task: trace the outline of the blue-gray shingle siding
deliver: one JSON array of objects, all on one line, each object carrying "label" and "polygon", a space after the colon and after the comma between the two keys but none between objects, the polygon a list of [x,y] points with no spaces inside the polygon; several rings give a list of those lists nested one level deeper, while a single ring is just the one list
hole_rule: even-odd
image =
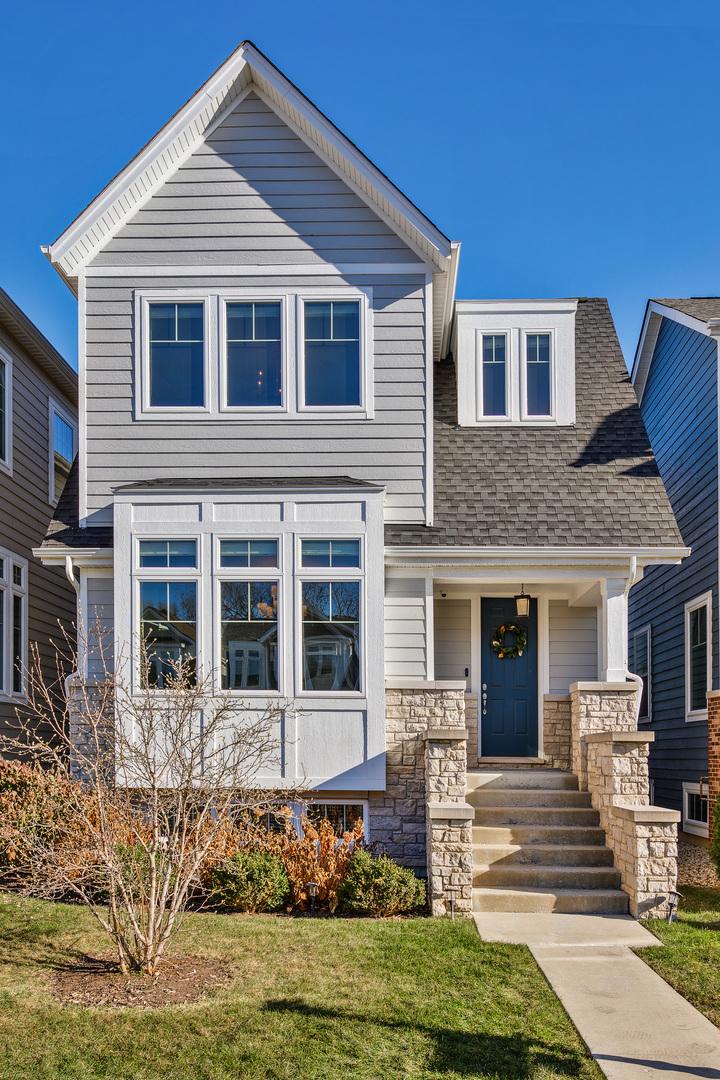
[{"label": "blue-gray shingle siding", "polygon": [[634,665],[633,632],[649,624],[651,628],[652,729],[657,737],[651,748],[650,766],[656,804],[682,809],[682,781],[696,781],[707,772],[707,723],[685,721],[685,603],[712,590],[713,686],[718,686],[718,432],[717,351],[714,339],[672,320],[663,318],[640,408],[655,457],[685,543],[692,548],[692,553],[680,566],[652,566],[630,594],[630,665]]}]

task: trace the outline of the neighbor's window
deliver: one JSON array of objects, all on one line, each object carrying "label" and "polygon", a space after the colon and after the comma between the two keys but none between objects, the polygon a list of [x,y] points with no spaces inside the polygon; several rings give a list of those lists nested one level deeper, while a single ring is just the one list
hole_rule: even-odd
[{"label": "neighbor's window", "polygon": [[305,691],[357,691],[360,687],[360,582],[307,581],[302,584],[302,684]]},{"label": "neighbor's window", "polygon": [[222,581],[221,586],[221,637],[222,685],[224,689],[278,690],[278,583],[268,581]]},{"label": "neighbor's window", "polygon": [[711,611],[711,599],[707,596],[686,605],[686,699],[688,716],[706,715],[707,707],[707,692],[711,687],[710,661]]},{"label": "neighbor's window", "polygon": [[180,567],[195,568],[197,564],[196,540],[140,540],[139,545],[139,566],[145,568],[155,567],[164,568]]},{"label": "neighbor's window", "polygon": [[51,455],[49,480],[50,500],[52,504],[57,503],[67,480],[76,452],[76,426],[70,417],[54,402],[50,400],[50,427]]},{"label": "neighbor's window", "polygon": [[360,301],[304,301],[304,381],[306,406],[361,406]]},{"label": "neighbor's window", "polygon": [[547,333],[530,333],[525,336],[525,385],[526,413],[528,417],[547,417],[552,415],[551,400],[551,335]]},{"label": "neighbor's window", "polygon": [[149,404],[153,407],[204,407],[204,305],[200,302],[168,303],[149,303],[149,353],[150,381]]},{"label": "neighbor's window", "polygon": [[639,721],[649,721],[651,714],[651,634],[650,627],[646,627],[633,634],[633,656],[634,672],[644,680],[638,717]]},{"label": "neighbor's window", "polygon": [[699,783],[683,783],[683,820],[682,827],[685,832],[706,837],[708,836],[709,804],[707,788],[704,784],[702,790]]},{"label": "neighbor's window", "polygon": [[163,581],[153,580],[140,582],[140,606],[141,618],[140,635],[145,649],[145,662],[143,676],[149,686],[163,688],[178,675],[180,661],[193,661],[187,670],[194,672],[197,643],[197,584],[193,581]]},{"label": "neighbor's window", "polygon": [[282,306],[280,301],[260,302],[228,302],[226,309],[226,402],[228,406],[243,407],[277,407],[282,405]]},{"label": "neighbor's window", "polygon": [[321,540],[310,539],[302,541],[302,567],[343,567],[360,568],[360,541],[356,539],[352,540]]},{"label": "neighbor's window", "polygon": [[27,661],[27,564],[8,552],[4,552],[0,558],[0,693],[7,695],[23,695],[25,688],[25,668]]},{"label": "neighbor's window", "polygon": [[506,372],[506,336],[502,334],[482,334],[482,395],[481,412],[484,417],[504,417],[508,414],[507,405]]},{"label": "neighbor's window", "polygon": [[278,567],[278,543],[277,539],[263,540],[220,540],[220,565],[224,568],[237,568]]}]

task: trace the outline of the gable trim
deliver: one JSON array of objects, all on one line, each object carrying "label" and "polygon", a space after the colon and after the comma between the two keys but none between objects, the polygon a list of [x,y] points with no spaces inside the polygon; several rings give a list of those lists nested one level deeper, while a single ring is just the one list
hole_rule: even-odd
[{"label": "gable trim", "polygon": [[652,300],[648,300],[647,305],[631,371],[631,377],[639,404],[642,402],[663,318],[669,319],[706,336],[711,336],[709,324],[685,313]]}]

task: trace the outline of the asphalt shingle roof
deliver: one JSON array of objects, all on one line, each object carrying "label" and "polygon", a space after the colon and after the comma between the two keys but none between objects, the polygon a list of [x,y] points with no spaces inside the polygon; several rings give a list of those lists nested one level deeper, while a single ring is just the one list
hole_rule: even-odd
[{"label": "asphalt shingle roof", "polygon": [[691,297],[689,298],[654,298],[655,303],[661,304],[703,321],[720,317],[720,297]]},{"label": "asphalt shingle roof", "polygon": [[[580,299],[576,319],[576,425],[563,428],[460,428],[457,423],[455,367],[451,358],[435,366],[434,462],[435,523],[432,527],[386,524],[386,543],[393,545],[526,546],[677,546],[683,543],[650,447],[607,303],[605,299]],[[47,546],[112,546],[112,528],[78,529],[77,467],[75,463],[44,541]],[[264,478],[237,480],[238,486],[267,485],[274,481]],[[170,483],[162,480],[124,486],[123,491]],[[352,478],[327,478],[319,483],[352,485]],[[277,484],[304,485],[311,481],[279,479]],[[185,482],[193,487],[202,483],[190,478]],[[216,481],[226,487],[235,481]]]}]

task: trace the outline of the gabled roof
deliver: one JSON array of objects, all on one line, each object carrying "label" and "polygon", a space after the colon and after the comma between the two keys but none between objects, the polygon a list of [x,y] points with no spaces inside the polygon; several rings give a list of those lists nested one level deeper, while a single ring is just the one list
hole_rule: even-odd
[{"label": "gabled roof", "polygon": [[394,546],[526,547],[677,548],[684,546],[648,440],[606,299],[582,298],[578,300],[575,324],[576,374],[576,425],[551,428],[523,427],[459,427],[457,421],[457,389],[454,363],[448,358],[435,370],[434,451],[435,505],[433,527],[386,524],[386,544]]},{"label": "gabled roof", "polygon": [[77,407],[78,394],[76,373],[35,325],[4,290],[0,287],[0,324],[18,343],[50,380],[65,396],[73,405]]},{"label": "gabled roof", "polygon": [[436,355],[445,350],[452,311],[459,245],[450,241],[439,228],[348,138],[251,42],[245,40],[123,169],[106,186],[51,245],[42,249],[73,289],[79,272],[200,145],[206,135],[252,86],[253,90],[406,242],[433,273]]},{"label": "gabled roof", "polygon": [[642,402],[653,356],[663,318],[670,318],[702,334],[717,334],[719,330],[718,323],[720,319],[720,297],[708,296],[704,297],[672,298],[652,298],[647,301],[645,313],[632,367],[631,375],[638,401]]}]

